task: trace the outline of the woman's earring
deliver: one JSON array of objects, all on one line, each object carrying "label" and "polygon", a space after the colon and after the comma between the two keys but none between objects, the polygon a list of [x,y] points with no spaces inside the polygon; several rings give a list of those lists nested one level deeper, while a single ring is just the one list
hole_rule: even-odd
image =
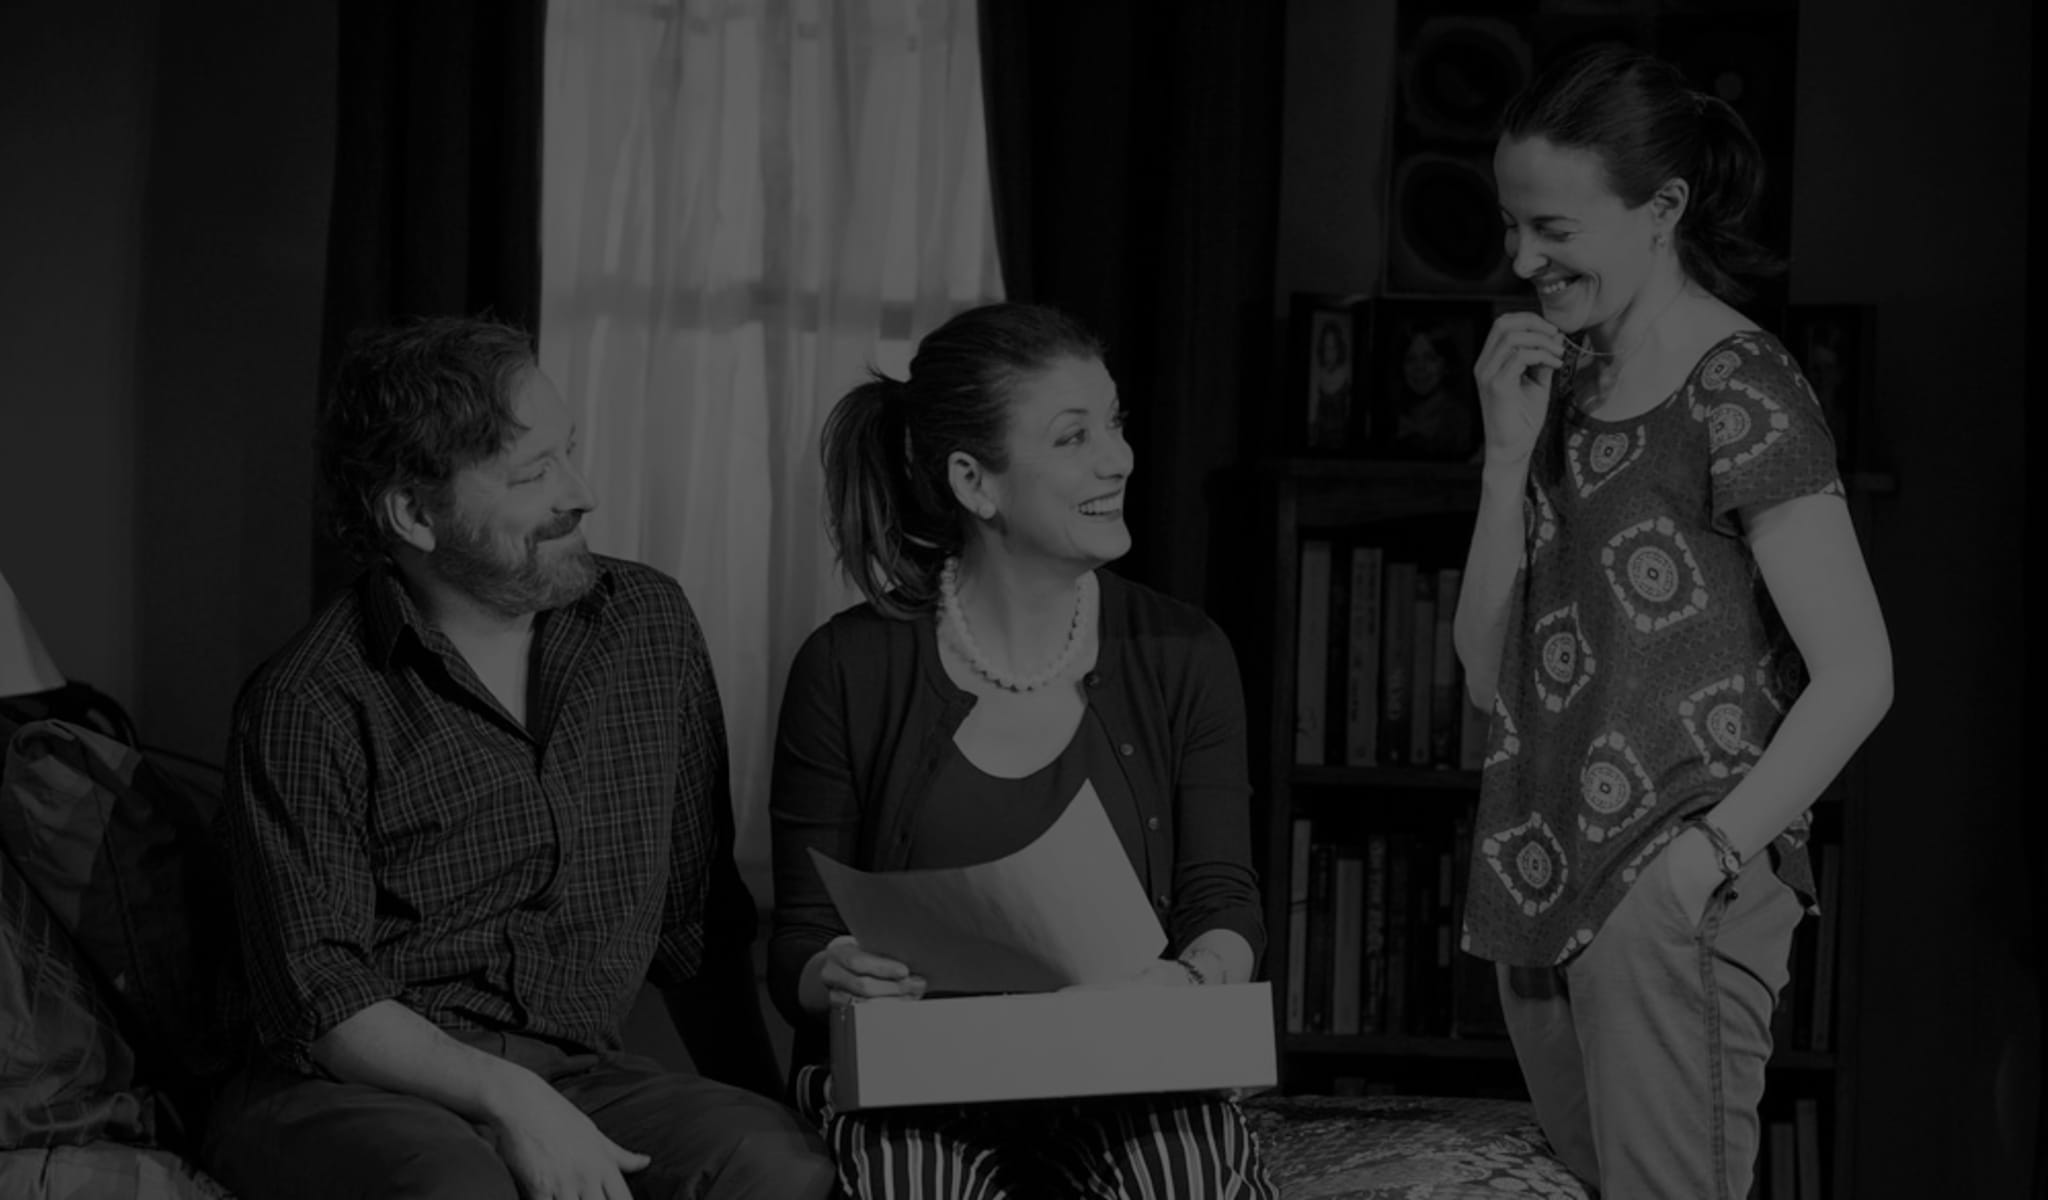
[{"label": "woman's earring", "polygon": [[988,503],[983,503],[977,510],[977,515],[984,520],[988,520],[993,518],[995,514],[995,505]]},{"label": "woman's earring", "polygon": [[1654,250],[1662,251],[1667,243],[1668,237],[1665,233],[1660,233],[1653,236],[1652,246]]}]

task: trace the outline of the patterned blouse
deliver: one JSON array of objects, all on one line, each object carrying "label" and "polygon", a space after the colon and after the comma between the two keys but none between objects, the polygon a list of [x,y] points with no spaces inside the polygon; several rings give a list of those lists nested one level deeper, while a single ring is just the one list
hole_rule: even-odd
[{"label": "patterned blouse", "polygon": [[[1480,957],[1518,966],[1560,965],[1586,946],[1636,878],[1688,817],[1716,804],[1757,761],[1807,677],[1743,535],[1751,517],[1779,503],[1809,494],[1842,494],[1833,442],[1815,394],[1780,341],[1763,332],[1743,330],[1712,346],[1679,389],[1649,412],[1612,422],[1583,413],[1565,391],[1555,398],[1531,459],[1525,502],[1525,537],[1503,654],[1483,771],[1463,946]],[[1810,904],[1815,891],[1804,845],[1810,821],[1804,813],[1770,848],[1774,870]]]}]

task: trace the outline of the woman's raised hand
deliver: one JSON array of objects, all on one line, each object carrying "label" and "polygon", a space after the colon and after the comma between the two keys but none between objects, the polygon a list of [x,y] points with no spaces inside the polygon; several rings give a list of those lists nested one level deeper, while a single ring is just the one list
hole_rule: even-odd
[{"label": "woman's raised hand", "polygon": [[1487,462],[1513,463],[1527,460],[1547,412],[1554,372],[1563,369],[1564,335],[1554,326],[1533,312],[1508,312],[1496,319],[1473,367],[1481,402]]},{"label": "woman's raised hand", "polygon": [[859,999],[887,998],[916,999],[922,997],[927,983],[901,962],[865,951],[852,935],[843,935],[830,942],[820,953],[821,963],[818,977],[825,990],[828,1004],[838,1006]]}]

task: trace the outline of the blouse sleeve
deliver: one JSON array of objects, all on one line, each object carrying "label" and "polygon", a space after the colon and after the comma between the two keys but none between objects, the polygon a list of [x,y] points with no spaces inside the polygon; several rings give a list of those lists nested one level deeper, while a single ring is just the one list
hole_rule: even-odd
[{"label": "blouse sleeve", "polygon": [[857,858],[860,821],[859,802],[848,749],[846,699],[835,668],[831,625],[816,630],[799,650],[790,670],[779,718],[771,778],[770,810],[775,901],[768,956],[768,986],[771,999],[785,1019],[798,1028],[809,1020],[798,1002],[798,985],[804,965],[831,940],[848,932],[809,854],[812,848],[846,864]]},{"label": "blouse sleeve", "polygon": [[1245,704],[1236,658],[1227,637],[1211,622],[1192,640],[1187,695],[1182,706],[1186,726],[1174,783],[1175,822],[1174,893],[1168,931],[1171,951],[1177,953],[1201,933],[1226,928],[1242,935],[1253,950],[1255,971],[1266,942],[1256,874],[1251,861],[1250,795]]},{"label": "blouse sleeve", "polygon": [[1816,395],[1790,355],[1772,339],[1745,339],[1714,354],[1702,370],[1699,411],[1710,439],[1711,513],[1715,530],[1739,537],[1756,514],[1785,501],[1813,494],[1842,495],[1833,439]]}]

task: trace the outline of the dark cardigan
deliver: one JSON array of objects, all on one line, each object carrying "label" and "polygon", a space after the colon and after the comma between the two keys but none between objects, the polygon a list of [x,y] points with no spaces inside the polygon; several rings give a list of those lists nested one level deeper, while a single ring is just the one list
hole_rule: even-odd
[{"label": "dark cardigan", "polygon": [[[804,964],[833,938],[847,933],[807,852],[812,848],[861,869],[887,871],[905,866],[914,814],[952,738],[977,701],[948,677],[940,660],[933,615],[891,620],[864,603],[840,613],[811,635],[795,657],[781,709],[771,788],[775,905],[767,968],[771,999],[797,1031],[795,1063],[823,1061],[824,1027],[800,1008],[796,991]],[[1251,849],[1246,722],[1236,656],[1222,631],[1201,610],[1100,570],[1100,614],[1098,663],[1085,679],[1089,704],[1115,745],[1144,830],[1121,830],[1127,848],[1143,844],[1132,865],[1151,888],[1174,954],[1206,930],[1234,929],[1262,956],[1265,937]]]}]

